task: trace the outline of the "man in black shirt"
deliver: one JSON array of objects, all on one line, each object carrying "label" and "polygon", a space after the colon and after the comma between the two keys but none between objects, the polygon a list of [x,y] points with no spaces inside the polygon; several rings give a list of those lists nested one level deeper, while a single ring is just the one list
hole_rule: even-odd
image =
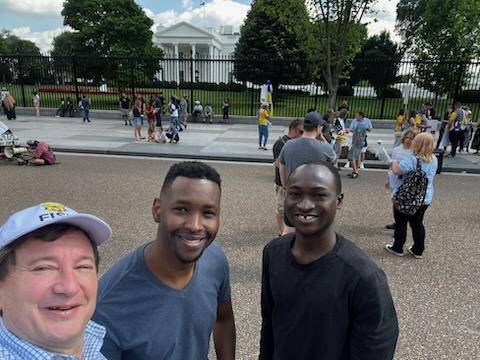
[{"label": "man in black shirt", "polygon": [[332,360],[392,360],[399,332],[395,309],[384,272],[355,245],[335,232],[334,221],[336,213],[343,201],[340,177],[337,170],[328,162],[302,164],[288,177],[285,201],[285,213],[295,228],[295,232],[274,240],[265,247],[263,254],[262,294],[261,298],[262,320],[260,359],[291,360],[309,360],[313,359]]},{"label": "man in black shirt", "polygon": [[296,119],[291,122],[289,126],[288,134],[282,136],[274,143],[273,148],[273,157],[275,168],[275,187],[274,185],[276,204],[276,220],[278,228],[279,235],[283,235],[285,227],[283,219],[284,219],[284,195],[285,193],[281,182],[279,170],[279,163],[278,158],[283,146],[287,141],[291,139],[300,137],[303,132],[303,119]]},{"label": "man in black shirt", "polygon": [[129,113],[131,109],[131,101],[124,92],[122,95],[119,100],[119,104],[120,110],[122,114],[122,119],[124,120],[125,124],[126,126],[127,124],[127,120],[130,125],[132,125]]}]

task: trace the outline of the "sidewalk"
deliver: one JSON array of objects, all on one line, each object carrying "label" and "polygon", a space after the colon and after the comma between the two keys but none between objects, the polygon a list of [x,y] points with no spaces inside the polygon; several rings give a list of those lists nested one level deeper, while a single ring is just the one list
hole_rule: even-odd
[{"label": "sidewalk", "polygon": [[[253,162],[272,162],[272,153],[271,149],[275,141],[288,130],[287,126],[271,126],[268,144],[268,151],[258,150],[258,130],[255,124],[188,124],[188,130],[180,133],[180,142],[176,144],[160,144],[134,141],[132,127],[124,125],[120,117],[116,119],[97,119],[92,116],[92,123],[84,123],[78,118],[58,118],[47,116],[36,118],[32,116],[19,115],[16,121],[8,121],[4,116],[0,116],[0,121],[4,122],[20,139],[23,144],[29,139],[37,139],[46,141],[56,152],[90,153],[141,156],[163,157]],[[444,157],[443,172],[455,172],[480,173],[480,156],[472,154],[461,154],[453,158]],[[380,139],[388,150],[392,149],[394,139],[392,130],[386,129],[375,129],[368,135],[368,142],[373,148]],[[380,161],[365,161],[366,168],[387,168],[387,164]],[[142,135],[146,135],[146,125],[142,129]],[[164,128],[168,124],[164,121]]]}]

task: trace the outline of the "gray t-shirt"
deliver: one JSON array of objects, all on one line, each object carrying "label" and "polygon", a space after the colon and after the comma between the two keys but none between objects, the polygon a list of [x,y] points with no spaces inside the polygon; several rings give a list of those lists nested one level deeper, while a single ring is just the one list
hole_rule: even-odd
[{"label": "gray t-shirt", "polygon": [[194,274],[190,283],[182,290],[175,290],[160,282],[149,270],[144,260],[144,251],[146,243],[120,260],[100,278],[98,302],[94,318],[96,322],[106,327],[107,333],[101,352],[110,360],[156,360],[167,359],[174,360],[207,359],[208,355],[210,337],[216,320],[217,306],[230,299],[230,290],[228,262],[222,249],[218,243],[213,242],[204,252],[196,264]]},{"label": "gray t-shirt", "polygon": [[333,162],[336,156],[331,145],[324,141],[302,137],[288,141],[283,147],[278,158],[281,164],[285,166],[286,179],[290,174],[291,172],[301,165],[309,162],[324,161]]}]

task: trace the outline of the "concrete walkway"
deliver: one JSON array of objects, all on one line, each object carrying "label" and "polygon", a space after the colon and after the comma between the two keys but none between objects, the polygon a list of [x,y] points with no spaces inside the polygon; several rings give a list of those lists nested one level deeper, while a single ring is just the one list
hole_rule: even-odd
[{"label": "concrete walkway", "polygon": [[[256,162],[272,162],[271,148],[276,140],[288,130],[286,126],[271,125],[268,146],[269,151],[258,150],[258,130],[256,125],[252,124],[233,123],[227,124],[188,124],[188,130],[180,133],[180,142],[176,144],[160,144],[134,141],[132,127],[124,125],[120,118],[92,118],[92,123],[84,123],[78,118],[56,118],[52,116],[45,116],[37,118],[20,114],[16,120],[9,121],[2,115],[0,120],[10,127],[23,143],[30,139],[37,139],[47,141],[56,152],[94,153],[139,156],[167,157]],[[447,157],[444,159],[443,172],[453,172],[480,173],[480,156],[472,154],[459,154],[453,159]],[[368,135],[368,141],[373,149],[380,139],[387,149],[391,150],[394,138],[391,129],[375,129]],[[366,161],[366,168],[387,168],[387,164],[380,161]],[[146,125],[142,130],[142,135],[146,135]],[[164,127],[168,124],[164,120]]]}]

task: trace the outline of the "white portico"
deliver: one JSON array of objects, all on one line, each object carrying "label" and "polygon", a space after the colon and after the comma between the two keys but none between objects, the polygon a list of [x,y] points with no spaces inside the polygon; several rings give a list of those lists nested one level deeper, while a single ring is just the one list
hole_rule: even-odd
[{"label": "white portico", "polygon": [[[206,29],[198,27],[184,21],[167,28],[160,28],[154,36],[154,41],[164,49],[166,59],[164,63],[163,76],[163,81],[175,81],[178,83],[186,81],[216,82],[214,83],[224,82],[232,82],[233,66],[230,62],[212,61],[208,61],[211,59],[225,59],[232,55],[237,41],[239,37],[239,33],[233,33],[231,26],[223,26],[220,31],[210,28]],[[193,79],[192,76],[192,64],[193,66]]]}]

